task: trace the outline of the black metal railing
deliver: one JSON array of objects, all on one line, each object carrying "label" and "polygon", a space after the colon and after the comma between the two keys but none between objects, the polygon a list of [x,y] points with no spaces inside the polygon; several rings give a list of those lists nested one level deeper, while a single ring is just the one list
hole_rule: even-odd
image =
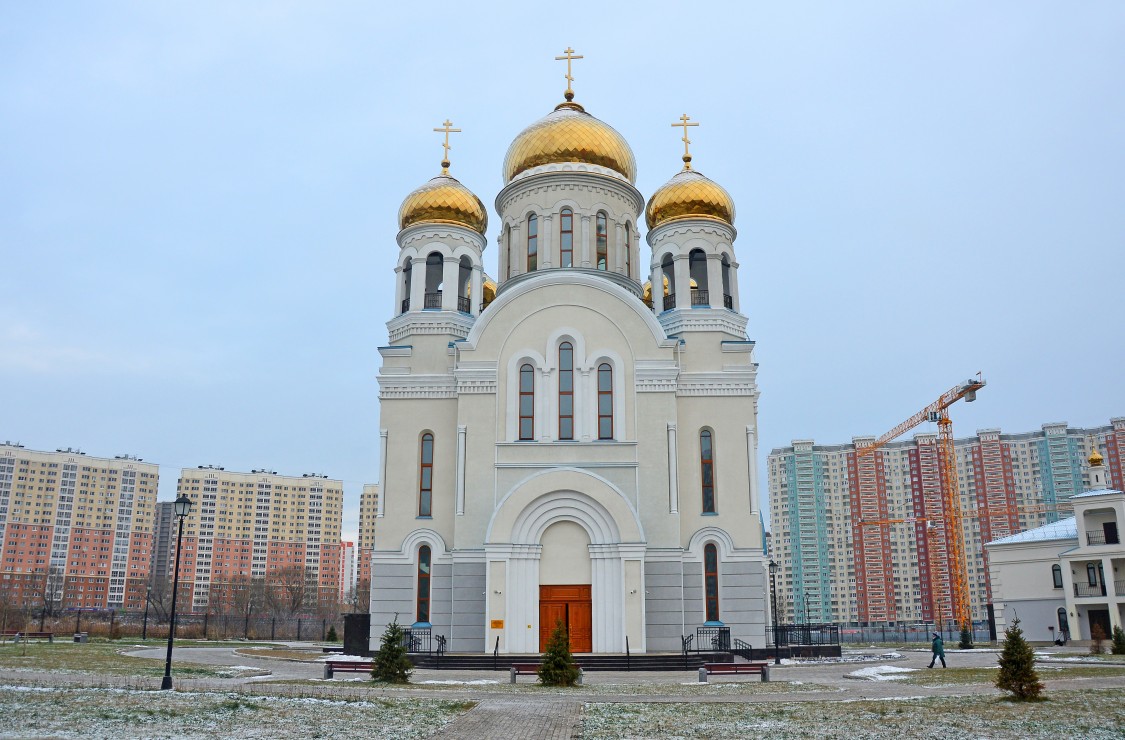
[{"label": "black metal railing", "polygon": [[1098,545],[1119,544],[1119,539],[1116,533],[1111,533],[1108,537],[1104,530],[1086,530],[1087,544],[1091,546]]},{"label": "black metal railing", "polygon": [[709,305],[709,291],[706,289],[700,289],[696,288],[691,290],[691,306],[704,306]]},{"label": "black metal railing", "polygon": [[728,309],[733,310],[733,297],[729,294],[724,294],[724,307]]},{"label": "black metal railing", "polygon": [[681,636],[682,652],[685,670],[687,666],[688,655],[692,648],[692,644],[694,637],[694,635]]},{"label": "black metal railing", "polygon": [[1115,580],[1115,589],[1116,595],[1120,596],[1125,595],[1125,580]]},{"label": "black metal railing", "polygon": [[471,313],[471,303],[469,298],[465,297],[458,297],[458,311],[465,313]]},{"label": "black metal railing", "polygon": [[499,646],[500,636],[498,635],[495,642],[493,654],[493,670],[498,670],[498,652]]},{"label": "black metal railing", "polygon": [[401,313],[405,313],[409,311],[409,302],[410,304],[409,298],[404,298],[401,303]]},{"label": "black metal railing", "polygon": [[446,638],[442,635],[437,635],[435,640],[436,644],[436,660],[437,668],[440,669],[441,659],[446,650]]},{"label": "black metal railing", "polygon": [[696,629],[696,650],[700,652],[704,651],[723,652],[730,652],[731,644],[730,628],[725,626],[721,627],[711,627],[703,626]]},{"label": "black metal railing", "polygon": [[431,628],[427,627],[409,627],[403,629],[402,646],[410,653],[430,653],[432,650],[431,646],[432,642]]},{"label": "black metal railing", "polygon": [[1089,597],[1106,596],[1106,589],[1104,583],[1092,585],[1085,583],[1074,583],[1074,592],[1076,597]]},{"label": "black metal railing", "polygon": [[753,656],[751,644],[744,641],[738,638],[734,638],[731,653],[740,657],[748,661],[753,661]]},{"label": "black metal railing", "polygon": [[676,300],[674,293],[663,296],[663,306],[664,310],[670,310],[675,307]]},{"label": "black metal railing", "polygon": [[774,625],[766,625],[767,644],[781,646],[791,646],[840,645],[840,639],[839,626],[835,624],[785,624],[776,626],[776,640]]},{"label": "black metal railing", "polygon": [[427,292],[424,296],[424,309],[438,309],[442,308],[442,294],[441,290],[436,292]]}]

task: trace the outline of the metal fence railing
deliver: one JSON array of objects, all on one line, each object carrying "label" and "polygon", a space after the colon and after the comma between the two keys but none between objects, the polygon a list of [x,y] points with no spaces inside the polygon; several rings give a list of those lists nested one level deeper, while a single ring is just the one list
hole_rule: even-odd
[{"label": "metal fence railing", "polygon": [[[960,628],[950,622],[939,627],[933,624],[894,625],[854,627],[843,626],[839,627],[839,639],[841,644],[867,644],[876,643],[927,644],[931,642],[933,632],[940,632],[946,645],[952,647],[960,640]],[[975,625],[972,631],[974,643],[990,644],[990,636],[988,625]]]},{"label": "metal fence railing", "polygon": [[[176,617],[176,638],[219,640],[233,639],[268,640],[325,641],[333,629],[338,638],[343,636],[343,616],[324,617],[315,615],[288,617],[208,613],[178,613]],[[44,631],[62,635],[84,632],[90,636],[113,638],[167,638],[169,622],[165,616],[152,613],[105,610],[73,609],[49,615],[31,611],[8,612],[2,615],[0,627],[4,630]]]},{"label": "metal fence railing", "polygon": [[765,631],[768,645],[793,646],[840,645],[840,627],[835,624],[780,624],[775,627],[768,624]]}]

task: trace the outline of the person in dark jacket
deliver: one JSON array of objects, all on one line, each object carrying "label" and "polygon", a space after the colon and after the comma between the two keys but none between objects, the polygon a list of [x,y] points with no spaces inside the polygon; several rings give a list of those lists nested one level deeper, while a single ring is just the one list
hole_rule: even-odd
[{"label": "person in dark jacket", "polygon": [[943,640],[939,632],[933,632],[932,649],[932,658],[928,668],[933,668],[936,661],[940,659],[943,668],[947,668],[945,658]]}]

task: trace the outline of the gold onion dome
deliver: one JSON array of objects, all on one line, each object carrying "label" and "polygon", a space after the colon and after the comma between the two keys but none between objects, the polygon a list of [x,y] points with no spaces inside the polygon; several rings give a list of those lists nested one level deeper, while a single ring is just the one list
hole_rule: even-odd
[{"label": "gold onion dome", "polygon": [[1104,464],[1104,459],[1095,446],[1092,452],[1088,459],[1089,464],[1092,466],[1100,466]]},{"label": "gold onion dome", "polygon": [[569,101],[560,104],[548,115],[527,127],[517,136],[508,149],[503,166],[503,176],[506,184],[520,173],[541,165],[573,162],[601,166],[621,174],[632,184],[636,179],[636,163],[632,150],[622,135],[609,125],[587,113],[580,104]]},{"label": "gold onion dome", "polygon": [[648,202],[645,215],[647,225],[650,230],[664,223],[681,219],[696,218],[706,218],[719,220],[733,226],[735,215],[734,201],[723,187],[690,168],[690,157],[685,157],[685,168],[655,192]]},{"label": "gold onion dome", "polygon": [[487,228],[487,213],[480,199],[467,188],[449,174],[443,165],[443,172],[409,194],[400,207],[399,216],[400,230],[418,223],[438,223],[460,225],[484,234]]}]

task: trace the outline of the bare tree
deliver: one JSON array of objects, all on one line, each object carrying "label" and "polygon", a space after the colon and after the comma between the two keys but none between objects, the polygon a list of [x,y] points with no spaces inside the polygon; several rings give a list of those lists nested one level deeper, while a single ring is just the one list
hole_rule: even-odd
[{"label": "bare tree", "polygon": [[53,565],[39,578],[37,587],[40,604],[40,630],[42,630],[47,617],[53,618],[60,614],[64,606],[65,582],[65,573],[61,566]]},{"label": "bare tree", "polygon": [[267,606],[276,614],[288,618],[294,617],[315,601],[317,592],[315,579],[310,577],[303,566],[290,566],[274,572],[268,580],[268,587],[265,592]]},{"label": "bare tree", "polygon": [[365,613],[369,611],[370,607],[370,583],[368,579],[361,579],[346,594],[344,600],[344,605],[347,610],[353,613]]}]

